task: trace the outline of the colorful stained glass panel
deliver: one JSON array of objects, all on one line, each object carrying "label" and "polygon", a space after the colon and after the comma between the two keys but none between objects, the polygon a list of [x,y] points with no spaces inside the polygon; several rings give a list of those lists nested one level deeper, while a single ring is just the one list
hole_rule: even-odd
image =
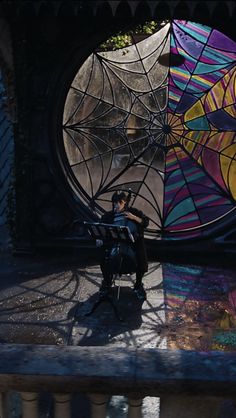
[{"label": "colorful stained glass panel", "polygon": [[73,183],[73,190],[81,200],[99,215],[109,208],[111,194],[118,189],[127,190],[131,187],[133,194],[131,203],[144,211],[150,218],[149,234],[153,237],[159,236],[176,239],[197,236],[208,233],[208,227],[234,210],[236,198],[236,107],[235,103],[236,83],[236,43],[218,31],[202,24],[181,20],[160,23],[156,32],[142,40],[133,39],[132,45],[112,51],[103,51],[99,49],[89,56],[76,75],[69,90],[65,104],[63,123],[63,141],[66,154],[68,179]]}]

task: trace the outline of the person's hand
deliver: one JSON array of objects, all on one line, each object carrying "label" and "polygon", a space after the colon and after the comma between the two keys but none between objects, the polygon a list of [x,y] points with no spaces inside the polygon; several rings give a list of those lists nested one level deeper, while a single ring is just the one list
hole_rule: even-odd
[{"label": "person's hand", "polygon": [[97,239],[96,240],[96,247],[101,247],[103,244],[103,240]]},{"label": "person's hand", "polygon": [[126,210],[125,215],[126,218],[138,223],[141,223],[142,221],[142,219],[128,211],[127,212]]}]

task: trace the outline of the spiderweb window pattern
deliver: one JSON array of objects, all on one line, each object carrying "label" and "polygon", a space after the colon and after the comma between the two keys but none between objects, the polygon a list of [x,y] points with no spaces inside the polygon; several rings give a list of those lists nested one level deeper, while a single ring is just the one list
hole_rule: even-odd
[{"label": "spiderweb window pattern", "polygon": [[208,226],[235,210],[236,192],[236,110],[235,106],[236,74],[236,44],[222,33],[206,26],[187,21],[174,20],[166,23],[156,32],[147,38],[115,51],[96,51],[89,56],[76,74],[66,98],[63,121],[63,139],[67,162],[67,173],[74,190],[82,201],[98,214],[110,208],[110,199],[114,190],[132,190],[133,196],[131,203],[146,213],[150,219],[149,235],[156,236],[160,233],[165,237],[177,238],[199,236],[207,231]]}]

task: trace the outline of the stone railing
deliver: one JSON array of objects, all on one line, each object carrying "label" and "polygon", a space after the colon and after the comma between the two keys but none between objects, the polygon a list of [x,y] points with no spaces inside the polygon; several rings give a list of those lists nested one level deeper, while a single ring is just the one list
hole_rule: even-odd
[{"label": "stone railing", "polygon": [[91,402],[91,418],[105,418],[108,398],[113,395],[125,395],[128,400],[128,418],[137,418],[142,416],[142,399],[146,396],[160,397],[161,401],[160,418],[166,418],[179,417],[183,418],[188,417],[214,418],[219,416],[219,409],[222,404],[222,400],[235,398],[236,382],[236,354],[219,352],[200,352],[173,350],[122,348],[28,345],[0,344],[0,351],[0,418],[7,417],[6,399],[8,391],[16,391],[21,393],[23,418],[38,418],[38,394],[45,391],[54,394],[54,418],[70,418],[70,402],[72,393],[83,393],[89,395]]}]

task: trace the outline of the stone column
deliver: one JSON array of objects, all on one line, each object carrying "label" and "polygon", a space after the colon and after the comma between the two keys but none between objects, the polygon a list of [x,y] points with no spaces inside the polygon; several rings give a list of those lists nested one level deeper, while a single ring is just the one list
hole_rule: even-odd
[{"label": "stone column", "polygon": [[222,398],[207,397],[203,396],[191,396],[171,395],[169,396],[164,396],[160,398],[160,418],[200,418],[218,418],[219,416],[220,407],[222,402]]},{"label": "stone column", "polygon": [[90,394],[89,397],[90,397],[91,405],[91,418],[106,418],[107,407],[108,399],[109,401],[109,397],[108,395],[96,394]]},{"label": "stone column", "polygon": [[54,396],[54,418],[70,418],[71,414],[71,403],[70,405],[71,399],[71,394],[66,393],[55,393]]},{"label": "stone column", "polygon": [[8,399],[8,393],[0,393],[0,418],[8,418],[9,416],[9,412],[8,406],[9,408]]},{"label": "stone column", "polygon": [[143,399],[142,398],[138,399],[128,398],[128,418],[142,418],[142,403]]},{"label": "stone column", "polygon": [[21,392],[22,404],[22,417],[25,418],[38,418],[38,393],[25,392]]}]

